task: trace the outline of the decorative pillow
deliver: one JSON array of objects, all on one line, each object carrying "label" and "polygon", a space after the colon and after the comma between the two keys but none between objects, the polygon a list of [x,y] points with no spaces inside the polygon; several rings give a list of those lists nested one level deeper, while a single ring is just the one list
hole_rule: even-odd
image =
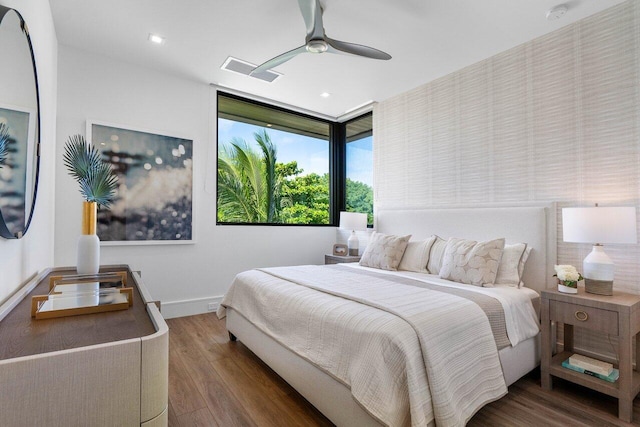
[{"label": "decorative pillow", "polygon": [[522,272],[524,268],[524,264],[522,260],[527,248],[527,243],[517,243],[515,244],[505,244],[503,254],[496,275],[495,284],[506,285],[518,287],[522,278]]},{"label": "decorative pillow", "polygon": [[427,265],[431,248],[436,239],[436,236],[432,236],[428,239],[423,241],[409,241],[405,251],[398,267],[398,270],[411,271],[423,273],[428,273]]},{"label": "decorative pillow", "polygon": [[447,243],[443,260],[443,265],[439,274],[441,278],[457,282],[479,286],[492,287],[495,281],[498,268],[502,255],[505,243],[505,238],[482,242],[478,242],[470,240],[450,238]]},{"label": "decorative pillow", "polygon": [[363,254],[360,261],[360,265],[370,267],[388,270],[396,270],[401,260],[406,248],[411,235],[403,236],[388,235],[374,232],[371,237]]},{"label": "decorative pillow", "polygon": [[443,239],[438,236],[434,236],[436,240],[432,245],[427,266],[428,272],[431,274],[439,274],[442,266],[442,262],[444,253],[447,243],[447,241]]}]

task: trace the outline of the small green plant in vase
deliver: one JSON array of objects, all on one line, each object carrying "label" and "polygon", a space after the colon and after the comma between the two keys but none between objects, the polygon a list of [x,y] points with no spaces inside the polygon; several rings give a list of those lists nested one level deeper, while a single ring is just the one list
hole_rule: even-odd
[{"label": "small green plant in vase", "polygon": [[96,234],[97,218],[97,209],[98,205],[108,208],[113,201],[117,185],[117,177],[113,172],[110,165],[102,160],[101,154],[95,146],[88,144],[82,135],[75,135],[70,137],[65,144],[63,160],[71,176],[77,181],[80,187],[80,192],[84,200],[82,213],[82,233],[78,240],[77,269],[78,274],[95,274],[99,272],[100,243]]},{"label": "small green plant in vase", "polygon": [[571,265],[555,265],[554,270],[555,268],[556,274],[553,276],[558,278],[558,291],[566,293],[577,293],[577,285],[579,281],[583,280],[583,276],[579,273],[575,267]]}]

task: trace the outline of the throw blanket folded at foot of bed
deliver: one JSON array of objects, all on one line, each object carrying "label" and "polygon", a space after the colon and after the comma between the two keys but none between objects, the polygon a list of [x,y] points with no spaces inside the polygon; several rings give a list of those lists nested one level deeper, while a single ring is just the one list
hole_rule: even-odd
[{"label": "throw blanket folded at foot of bed", "polygon": [[503,396],[507,391],[492,330],[486,315],[478,305],[459,295],[394,282],[392,277],[354,271],[338,266],[299,266],[247,271],[238,275],[222,302],[218,315],[225,316],[225,307],[232,308],[262,331],[349,387],[355,399],[373,416],[385,424],[393,426],[425,426],[434,420],[438,426],[462,426],[484,405]]}]

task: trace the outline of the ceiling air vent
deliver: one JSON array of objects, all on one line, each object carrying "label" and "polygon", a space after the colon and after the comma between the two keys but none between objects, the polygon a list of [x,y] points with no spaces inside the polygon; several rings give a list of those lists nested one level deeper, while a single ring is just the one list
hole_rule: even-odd
[{"label": "ceiling air vent", "polygon": [[[221,66],[222,69],[249,76],[251,72],[255,69],[257,65],[229,56]],[[250,76],[270,83],[274,81],[283,74],[268,70]]]}]

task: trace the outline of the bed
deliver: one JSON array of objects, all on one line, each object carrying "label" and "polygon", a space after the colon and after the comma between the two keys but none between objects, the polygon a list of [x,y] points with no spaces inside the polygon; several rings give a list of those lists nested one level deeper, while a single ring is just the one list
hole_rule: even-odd
[{"label": "bed", "polygon": [[[524,322],[513,317],[519,310],[511,309],[505,300],[512,297],[522,306],[536,307],[539,302],[537,291],[553,286],[553,267],[556,257],[556,206],[550,203],[515,207],[485,207],[418,210],[381,210],[376,213],[376,230],[381,233],[399,235],[412,234],[412,240],[425,239],[434,234],[443,237],[461,237],[481,241],[503,236],[507,242],[526,242],[531,251],[523,275],[524,289],[476,288],[471,293],[491,296],[501,302],[507,319],[506,328],[509,342],[499,346],[493,324],[469,321],[480,329],[469,332],[454,325],[457,319],[468,315],[436,316],[451,325],[452,331],[443,334],[433,327],[417,328],[415,324],[422,322],[422,315],[415,312],[415,306],[435,300],[428,289],[442,285],[456,295],[444,298],[445,304],[470,305],[477,311],[476,304],[456,300],[470,285],[460,285],[419,273],[379,271],[354,265],[326,266],[304,266],[255,270],[239,275],[222,304],[218,314],[227,318],[227,329],[296,389],[333,422],[340,426],[417,425],[457,425],[464,424],[479,407],[504,395],[506,387],[539,365],[539,334],[531,329],[519,336],[516,330]],[[362,340],[347,325],[365,323],[372,323],[361,332],[368,337]],[[296,316],[311,318],[320,312],[326,323],[296,322]],[[447,351],[434,351],[422,345],[439,340]],[[397,301],[392,308],[378,306],[377,300]],[[491,346],[487,345],[486,328],[493,330]],[[476,351],[497,352],[497,356],[475,355]],[[342,277],[349,277],[349,290],[343,290]],[[362,372],[353,372],[354,367],[367,366]],[[416,347],[425,351],[416,356]],[[407,286],[394,287],[397,281]],[[248,314],[252,309],[261,313]]]}]

